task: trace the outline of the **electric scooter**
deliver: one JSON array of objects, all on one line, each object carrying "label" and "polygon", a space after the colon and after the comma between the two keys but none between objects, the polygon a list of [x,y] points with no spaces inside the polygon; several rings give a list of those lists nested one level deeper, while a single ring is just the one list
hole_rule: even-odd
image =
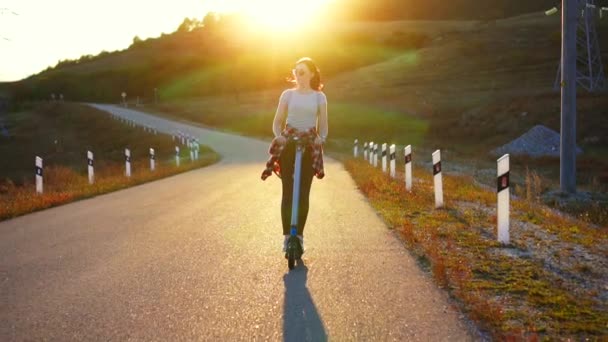
[{"label": "electric scooter", "polygon": [[288,261],[288,267],[290,270],[294,268],[296,260],[300,260],[303,253],[303,249],[300,240],[297,236],[297,230],[298,212],[300,192],[302,157],[305,147],[305,140],[296,136],[295,135],[292,139],[296,144],[293,190],[292,208],[290,228],[290,236],[288,240],[285,257]]}]

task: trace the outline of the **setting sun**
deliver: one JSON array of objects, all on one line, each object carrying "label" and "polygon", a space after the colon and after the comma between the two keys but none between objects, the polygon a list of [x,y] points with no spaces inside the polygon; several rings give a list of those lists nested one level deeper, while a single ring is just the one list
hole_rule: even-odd
[{"label": "setting sun", "polygon": [[293,0],[265,0],[255,1],[243,0],[235,4],[235,10],[243,13],[248,17],[256,24],[272,29],[277,30],[291,31],[300,28],[304,25],[315,21],[315,15],[320,13],[325,5],[332,0],[309,0],[305,2]]}]

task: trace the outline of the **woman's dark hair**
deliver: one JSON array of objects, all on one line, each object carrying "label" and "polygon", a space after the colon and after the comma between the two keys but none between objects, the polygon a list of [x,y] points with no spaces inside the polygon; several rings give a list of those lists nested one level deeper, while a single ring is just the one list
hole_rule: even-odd
[{"label": "woman's dark hair", "polygon": [[[312,73],[313,75],[310,81],[310,86],[313,90],[320,91],[322,90],[324,86],[321,82],[321,77],[319,68],[317,67],[315,63],[311,58],[307,57],[303,57],[296,62],[295,65],[301,64],[305,64]],[[295,76],[292,81],[295,82]]]}]

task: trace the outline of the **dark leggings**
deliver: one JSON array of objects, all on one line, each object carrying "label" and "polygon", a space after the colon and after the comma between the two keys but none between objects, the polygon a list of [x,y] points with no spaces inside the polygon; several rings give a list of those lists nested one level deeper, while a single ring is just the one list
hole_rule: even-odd
[{"label": "dark leggings", "polygon": [[[281,154],[279,162],[281,170],[282,190],[281,215],[284,235],[290,235],[291,218],[293,191],[295,159],[295,143],[289,142]],[[310,190],[313,178],[312,157],[311,152],[306,148],[302,156],[302,165],[300,187],[300,193],[298,215],[297,234],[302,236],[309,209],[309,198]]]}]

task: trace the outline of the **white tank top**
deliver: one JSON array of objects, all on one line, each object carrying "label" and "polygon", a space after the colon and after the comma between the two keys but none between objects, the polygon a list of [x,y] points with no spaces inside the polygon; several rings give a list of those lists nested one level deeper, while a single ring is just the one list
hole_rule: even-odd
[{"label": "white tank top", "polygon": [[290,89],[289,91],[287,117],[286,123],[298,130],[306,130],[313,127],[317,127],[318,113],[319,105],[326,103],[326,98],[325,94],[319,91],[315,91],[305,94],[300,93],[294,89]]}]

